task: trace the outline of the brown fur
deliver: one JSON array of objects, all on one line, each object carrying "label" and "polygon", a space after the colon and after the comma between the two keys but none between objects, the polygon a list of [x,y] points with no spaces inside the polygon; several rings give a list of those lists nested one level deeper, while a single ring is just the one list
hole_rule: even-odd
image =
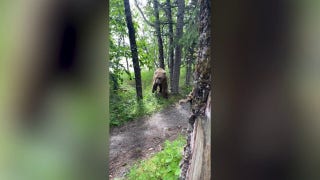
[{"label": "brown fur", "polygon": [[164,69],[160,68],[159,68],[155,71],[153,79],[153,84],[152,93],[156,92],[159,86],[159,91],[164,98],[168,98],[168,85],[167,81],[166,72]]}]

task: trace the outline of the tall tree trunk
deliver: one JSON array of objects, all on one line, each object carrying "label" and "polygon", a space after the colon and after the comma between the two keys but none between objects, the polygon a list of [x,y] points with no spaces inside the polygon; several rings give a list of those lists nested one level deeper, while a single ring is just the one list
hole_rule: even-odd
[{"label": "tall tree trunk", "polygon": [[161,34],[160,26],[159,13],[158,2],[157,0],[153,0],[154,9],[154,13],[156,20],[154,25],[155,25],[156,34],[157,34],[158,43],[159,59],[159,66],[164,69],[165,69],[164,61],[163,46],[163,42]]},{"label": "tall tree trunk", "polygon": [[135,36],[135,30],[133,25],[130,7],[129,0],[124,0],[125,12],[127,25],[129,36],[131,51],[133,64],[135,76],[136,88],[137,99],[139,100],[143,98],[142,94],[142,90],[141,75],[138,56],[136,41]]},{"label": "tall tree trunk", "polygon": [[170,0],[166,0],[166,13],[169,24],[168,23],[169,33],[169,50],[168,63],[168,67],[170,75],[170,90],[172,93],[173,76],[173,63],[174,55],[173,38],[173,24],[172,17],[171,4]]},{"label": "tall tree trunk", "polygon": [[[126,71],[129,72],[130,72],[128,58],[126,54],[126,52],[123,52],[125,53],[121,56],[124,56],[126,61]],[[124,48],[126,46],[125,39],[123,35],[122,34],[120,38],[123,46]],[[131,81],[131,77],[130,75],[130,79]]]},{"label": "tall tree trunk", "polygon": [[186,80],[185,84],[188,85],[190,85],[192,70],[192,66],[194,50],[194,46],[193,46],[189,48],[187,52],[186,61]]},{"label": "tall tree trunk", "polygon": [[179,42],[183,34],[184,18],[184,14],[185,4],[184,0],[177,0],[178,9],[177,18],[176,37],[176,45],[177,43],[175,50],[175,57],[173,65],[173,73],[172,86],[172,93],[174,94],[178,94],[179,92],[179,86],[180,70],[182,51],[182,47]]},{"label": "tall tree trunk", "polygon": [[193,43],[189,49],[188,52],[189,53],[187,57],[186,68],[186,85],[190,85],[191,80],[192,78],[193,66],[195,59],[195,54],[194,56],[196,46],[196,42],[193,42]]},{"label": "tall tree trunk", "polygon": [[128,59],[129,58],[125,57],[126,63],[126,67],[128,72],[130,72],[129,66]]},{"label": "tall tree trunk", "polygon": [[211,104],[211,87],[210,83],[211,79],[211,70],[209,58],[210,40],[210,0],[202,0],[200,6],[200,26],[199,30],[200,34],[199,43],[199,48],[196,68],[194,77],[196,81],[192,94],[193,97],[191,101],[193,113],[189,120],[190,125],[188,131],[189,132],[187,140],[187,144],[184,150],[184,157],[181,166],[182,170],[180,176],[181,179],[211,179],[211,165],[210,161],[211,153]]},{"label": "tall tree trunk", "polygon": [[153,0],[154,10],[154,14],[156,19],[154,24],[148,21],[146,17],[144,15],[137,2],[137,0],[135,0],[135,4],[138,10],[142,16],[145,22],[149,25],[155,29],[157,37],[158,43],[158,47],[159,57],[158,55],[159,66],[164,69],[165,69],[164,58],[163,45],[163,41],[162,39],[160,26],[159,13],[158,0]]}]

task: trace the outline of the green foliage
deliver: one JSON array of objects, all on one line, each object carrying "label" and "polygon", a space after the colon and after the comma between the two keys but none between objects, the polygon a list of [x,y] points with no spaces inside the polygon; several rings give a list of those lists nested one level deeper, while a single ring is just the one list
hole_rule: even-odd
[{"label": "green foliage", "polygon": [[185,14],[185,19],[186,25],[185,25],[183,37],[180,39],[179,44],[181,44],[186,48],[191,47],[194,43],[197,44],[199,36],[198,28],[199,26],[199,19],[198,21],[199,15],[199,7],[197,6],[194,7],[190,6],[186,9]]},{"label": "green foliage", "polygon": [[125,38],[128,38],[125,18],[124,11],[124,5],[123,0],[114,0],[109,2],[111,7],[110,9],[109,28],[110,26],[109,39],[110,44],[109,48],[110,64],[109,62],[110,80],[110,86],[115,90],[117,90],[119,86],[123,81],[122,77],[123,73],[130,74],[121,62],[125,58],[130,58],[130,46],[125,43]]},{"label": "green foliage", "polygon": [[122,75],[123,83],[119,85],[118,90],[114,91],[110,90],[110,118],[110,126],[117,126],[121,125],[126,122],[146,115],[149,115],[166,107],[176,102],[180,99],[185,97],[191,90],[191,87],[185,87],[183,79],[185,79],[185,69],[181,69],[180,85],[181,89],[180,95],[172,96],[174,95],[169,95],[169,99],[165,99],[159,96],[152,93],[152,86],[153,70],[149,71],[141,71],[142,79],[143,99],[140,103],[136,101],[135,86],[134,80],[130,80],[127,76]]},{"label": "green foliage", "polygon": [[[139,13],[134,6],[131,6],[133,21],[136,31],[136,40],[142,79],[143,99],[140,103],[136,101],[135,84],[134,76],[133,72],[129,72],[126,66],[126,58],[131,65],[131,52],[129,43],[125,18],[123,0],[113,0],[109,2],[110,4],[109,22],[110,34],[109,52],[110,60],[109,66],[110,100],[110,126],[117,126],[134,119],[151,114],[166,107],[184,97],[190,92],[191,87],[184,87],[185,69],[181,67],[180,85],[181,89],[180,90],[181,95],[173,96],[169,96],[169,99],[164,99],[151,93],[153,70],[155,66],[155,62],[158,62],[158,50],[157,39],[153,28],[146,24]],[[181,42],[186,50],[198,38],[197,25],[194,24],[198,21],[195,16],[198,12],[195,10],[200,8],[191,7],[186,13],[186,27],[184,28],[186,32],[181,41]],[[146,6],[141,7],[146,17],[152,22],[154,22],[154,11],[152,1],[147,1]],[[167,40],[165,37],[168,32],[168,24],[161,25],[164,35],[164,49],[166,53],[168,46]],[[160,18],[161,22],[166,22],[167,19],[163,8],[159,7]],[[173,6],[172,11],[173,22],[176,23],[177,8],[172,0],[171,2]],[[166,0],[159,0],[160,4],[164,4]],[[175,24],[173,27],[175,33]]]},{"label": "green foliage", "polygon": [[153,67],[153,63],[154,59],[149,57],[153,57],[152,55],[154,51],[152,53],[152,49],[153,51],[155,45],[149,42],[148,43],[148,38],[145,36],[140,35],[139,37],[138,35],[137,48],[138,46],[138,51],[140,66],[143,67],[147,67],[148,69],[152,69]]},{"label": "green foliage", "polygon": [[179,164],[182,158],[183,147],[186,143],[186,139],[180,136],[174,142],[166,141],[164,145],[165,145],[164,150],[156,154],[151,158],[133,166],[127,176],[128,180],[174,180],[178,179],[180,173],[180,169]]},{"label": "green foliage", "polygon": [[[109,37],[109,52],[110,60],[109,67],[110,77],[109,81],[114,90],[118,89],[120,84],[122,84],[124,75],[125,74],[131,78],[134,77],[127,69],[124,64],[126,58],[131,66],[132,61],[131,58],[131,52],[125,17],[124,10],[124,5],[123,0],[114,0],[110,2],[109,26],[110,28]],[[146,68],[151,69],[154,67],[154,63],[157,59],[156,51],[157,45],[154,41],[156,37],[154,36],[154,32],[150,31],[150,26],[145,24],[143,20],[139,19],[139,14],[132,5],[131,10],[132,14],[133,22],[136,32],[136,41],[137,47],[140,66],[142,68]],[[152,7],[147,6],[144,8],[148,9],[148,12],[151,18],[152,16]]]}]

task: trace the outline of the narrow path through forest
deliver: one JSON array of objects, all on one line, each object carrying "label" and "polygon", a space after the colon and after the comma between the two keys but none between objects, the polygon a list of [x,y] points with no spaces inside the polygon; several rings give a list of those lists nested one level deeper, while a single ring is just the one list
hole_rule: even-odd
[{"label": "narrow path through forest", "polygon": [[126,174],[132,165],[142,159],[145,159],[160,151],[165,140],[174,140],[179,134],[186,135],[186,133],[188,122],[188,118],[190,115],[190,107],[186,104],[180,105],[176,103],[150,116],[132,121],[120,127],[111,128],[110,133],[109,160],[109,175],[110,179],[122,177]]}]

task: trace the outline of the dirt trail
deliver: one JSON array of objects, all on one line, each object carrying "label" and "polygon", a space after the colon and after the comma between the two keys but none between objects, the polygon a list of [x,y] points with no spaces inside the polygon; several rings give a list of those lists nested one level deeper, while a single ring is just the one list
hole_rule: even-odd
[{"label": "dirt trail", "polygon": [[175,104],[167,108],[150,116],[130,122],[121,127],[115,127],[110,130],[109,162],[109,175],[110,179],[122,177],[126,174],[132,165],[139,160],[148,158],[162,149],[163,142],[168,139],[173,140],[181,133],[185,136],[188,123],[188,118],[190,115],[190,107],[186,104],[183,105]]}]

